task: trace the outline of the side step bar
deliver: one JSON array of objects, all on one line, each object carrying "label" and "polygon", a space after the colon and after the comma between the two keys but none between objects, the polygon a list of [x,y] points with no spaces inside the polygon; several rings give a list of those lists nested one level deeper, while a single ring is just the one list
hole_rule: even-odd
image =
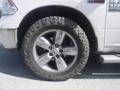
[{"label": "side step bar", "polygon": [[120,63],[120,55],[100,55],[101,59],[100,59],[102,63]]}]

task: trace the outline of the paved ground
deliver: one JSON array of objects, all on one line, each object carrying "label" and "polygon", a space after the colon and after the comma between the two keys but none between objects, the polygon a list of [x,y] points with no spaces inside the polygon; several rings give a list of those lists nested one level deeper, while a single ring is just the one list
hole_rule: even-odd
[{"label": "paved ground", "polygon": [[[120,64],[114,65],[110,64],[104,65],[100,65],[102,64],[96,63],[96,62],[89,65],[85,68],[84,73],[83,71],[84,76],[78,76],[75,78],[71,79],[67,81],[61,82],[55,82],[45,81],[38,78],[31,73],[25,66],[23,62],[23,59],[21,58],[19,53],[12,53],[2,48],[0,48],[0,90],[120,90],[120,74],[119,76],[120,68]],[[100,74],[100,73],[104,74],[106,75],[98,75],[100,76],[93,75],[89,75],[92,74],[97,74],[95,73]],[[114,73],[116,75],[113,75],[113,71]],[[105,74],[109,73],[109,75],[107,75]],[[93,59],[96,60],[98,59]]]}]

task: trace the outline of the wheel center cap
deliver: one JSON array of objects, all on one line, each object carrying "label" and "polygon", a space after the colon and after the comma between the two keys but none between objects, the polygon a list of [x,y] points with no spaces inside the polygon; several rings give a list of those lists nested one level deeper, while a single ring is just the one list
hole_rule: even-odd
[{"label": "wheel center cap", "polygon": [[59,49],[57,48],[56,47],[53,51],[54,54],[58,54],[59,56]]}]

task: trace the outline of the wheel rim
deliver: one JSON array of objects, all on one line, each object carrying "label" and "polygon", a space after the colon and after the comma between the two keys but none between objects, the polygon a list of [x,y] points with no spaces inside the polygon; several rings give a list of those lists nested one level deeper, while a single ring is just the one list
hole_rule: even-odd
[{"label": "wheel rim", "polygon": [[35,40],[33,47],[33,55],[36,62],[39,66],[41,68],[49,72],[60,72],[65,71],[72,67],[76,60],[78,55],[78,48],[77,44],[75,40],[69,33],[62,30],[54,29],[50,29],[52,30],[48,30],[38,36]]}]

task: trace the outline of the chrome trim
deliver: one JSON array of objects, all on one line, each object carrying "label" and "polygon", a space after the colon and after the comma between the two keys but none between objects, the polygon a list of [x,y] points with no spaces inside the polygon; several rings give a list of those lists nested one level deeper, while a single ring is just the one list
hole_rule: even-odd
[{"label": "chrome trim", "polygon": [[100,56],[101,58],[102,63],[120,63],[120,57],[117,55],[102,55]]}]

